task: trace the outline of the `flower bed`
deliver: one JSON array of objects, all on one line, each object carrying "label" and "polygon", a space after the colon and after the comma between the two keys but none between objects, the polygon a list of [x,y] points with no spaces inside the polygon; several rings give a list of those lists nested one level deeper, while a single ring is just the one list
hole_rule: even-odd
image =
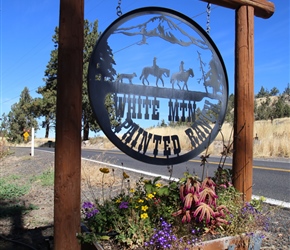
[{"label": "flower bed", "polygon": [[[208,241],[215,239],[211,244],[217,244],[217,238],[246,234],[244,237],[226,238],[228,246],[235,245],[236,249],[248,249],[248,237],[255,232],[265,230],[267,225],[266,216],[260,212],[261,206],[261,201],[254,200],[249,203],[244,203],[241,194],[237,192],[231,183],[231,174],[230,170],[219,167],[213,178],[208,177],[201,179],[197,176],[187,173],[177,182],[173,181],[165,182],[159,177],[152,179],[145,179],[141,177],[133,186],[127,173],[123,172],[121,190],[118,194],[109,199],[102,196],[99,200],[85,202],[82,206],[83,222],[88,228],[90,233],[84,232],[78,236],[82,243],[102,242],[108,240],[112,241],[122,249],[228,249],[226,248],[213,248],[207,247]],[[104,180],[109,174],[114,175],[114,171],[104,168],[100,168]],[[105,187],[102,181],[102,193],[104,194]],[[254,236],[259,239],[263,236],[259,235]],[[234,239],[233,243],[229,239]]]}]

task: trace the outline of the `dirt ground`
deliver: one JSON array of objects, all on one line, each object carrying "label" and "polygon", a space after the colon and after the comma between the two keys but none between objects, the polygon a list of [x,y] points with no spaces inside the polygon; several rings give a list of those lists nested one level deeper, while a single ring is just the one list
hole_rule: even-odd
[{"label": "dirt ground", "polygon": [[45,171],[47,171],[53,167],[53,154],[41,153],[43,152],[37,153],[33,158],[29,154],[29,149],[21,150],[17,150],[11,149],[10,155],[1,160],[0,170],[1,178],[14,178],[13,184],[14,183],[21,187],[25,187],[29,188],[26,194],[14,199],[6,199],[0,201],[1,210],[0,215],[0,249],[7,250],[14,249],[18,250],[23,249],[49,249],[49,240],[53,235],[53,186],[42,186],[38,180],[33,181],[33,177],[41,175]]},{"label": "dirt ground", "polygon": [[[49,250],[53,249],[53,202],[54,198],[53,185],[44,186],[37,177],[48,171],[53,170],[54,162],[54,154],[40,151],[37,151],[33,157],[30,157],[30,148],[10,148],[10,154],[6,157],[1,159],[0,166],[0,180],[9,178],[10,181],[22,187],[27,187],[27,193],[14,199],[4,199],[0,200],[0,250],[25,250],[30,249]],[[262,249],[266,250],[269,249],[290,249],[290,209],[274,209],[270,219],[270,230],[263,241]],[[82,164],[82,200],[88,200],[92,193],[99,198],[101,197],[100,186],[101,181],[97,169],[101,166],[90,165],[86,163]],[[112,188],[113,192],[120,189],[120,181],[117,180]],[[136,180],[139,176],[130,173],[130,179]],[[112,245],[104,247],[104,249],[116,249]],[[121,172],[117,169],[116,176],[121,176]],[[105,180],[110,184],[110,179]]]},{"label": "dirt ground", "polygon": [[[49,171],[53,171],[54,163],[54,154],[37,150],[32,158],[30,155],[30,148],[11,148],[9,155],[1,159],[0,172],[0,180],[8,178],[9,182],[18,184],[17,186],[28,188],[26,194],[14,199],[4,199],[0,200],[0,250],[22,250],[31,249],[48,250],[53,249],[53,219],[54,197],[54,189],[53,185],[43,185],[38,177],[44,173]],[[83,160],[82,165],[82,190],[81,188],[82,201],[89,200],[93,200],[96,198],[101,198],[101,176],[98,170],[101,166]],[[112,195],[120,189],[121,182],[119,177],[115,177],[113,186],[110,191]],[[117,176],[121,176],[121,170],[114,170]],[[110,178],[106,178],[105,185],[111,182]],[[132,173],[131,178],[139,178]],[[113,249],[112,245],[109,249]]]}]

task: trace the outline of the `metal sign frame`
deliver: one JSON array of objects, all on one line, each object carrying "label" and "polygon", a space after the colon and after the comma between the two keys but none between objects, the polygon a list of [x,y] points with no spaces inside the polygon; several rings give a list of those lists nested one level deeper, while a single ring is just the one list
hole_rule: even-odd
[{"label": "metal sign frame", "polygon": [[[134,10],[123,15],[110,25],[100,37],[97,42],[91,57],[88,75],[88,88],[91,105],[98,123],[105,134],[112,142],[118,148],[128,155],[143,162],[159,165],[171,165],[185,162],[196,156],[209,146],[216,136],[224,120],[227,105],[228,89],[228,78],[223,60],[215,44],[205,31],[195,22],[188,17],[178,12],[169,9],[156,7],[149,7]],[[183,54],[176,58],[176,63],[180,64],[177,72],[166,66],[159,66],[157,60],[161,59],[149,55],[148,61],[153,59],[153,66],[139,65],[140,82],[136,83],[136,73],[130,69],[134,73],[124,72],[117,74],[117,68],[120,63],[111,44],[115,39],[110,38],[119,34],[118,44],[120,44],[120,33],[124,37],[141,37],[135,45],[139,48],[138,53],[142,53],[142,47],[149,54],[148,43],[152,44],[153,39],[165,41],[165,46],[178,46],[178,48],[189,48],[196,52],[190,63],[198,59],[198,63],[192,64],[194,68],[184,69]],[[188,124],[184,131],[191,146],[191,150],[185,151],[181,146],[179,137],[175,134],[159,135],[150,133],[138,124],[142,119],[160,121],[159,110],[162,100],[167,100],[168,122],[183,122]],[[113,100],[115,114],[109,113],[105,104],[107,96]],[[112,127],[110,120],[111,115],[121,120],[118,126]],[[195,74],[198,70],[200,75],[199,80],[195,78],[195,85],[189,84]],[[197,114],[197,105],[201,101],[201,112]],[[203,90],[196,90],[198,80]],[[204,52],[207,64],[202,58]],[[152,150],[147,148],[151,142]],[[131,21],[138,19],[137,24]],[[136,65],[136,61],[128,63]],[[182,23],[184,28],[179,28]],[[151,114],[147,111],[151,108]],[[187,111],[187,115],[183,114]]]}]

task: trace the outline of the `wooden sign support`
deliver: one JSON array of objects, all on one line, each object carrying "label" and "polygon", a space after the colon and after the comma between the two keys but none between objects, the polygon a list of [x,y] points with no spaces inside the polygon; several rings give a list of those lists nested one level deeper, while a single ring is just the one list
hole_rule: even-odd
[{"label": "wooden sign support", "polygon": [[84,14],[84,0],[60,0],[59,40],[57,92],[56,133],[55,168],[54,216],[54,250],[76,250],[80,249],[80,245],[77,239],[76,234],[80,232],[80,211],[81,155],[81,125],[82,103],[82,76],[83,72]]},{"label": "wooden sign support", "polygon": [[254,44],[253,35],[254,29],[253,25],[254,13],[254,8],[249,6],[242,6],[236,10],[236,27],[235,50],[235,95],[234,118],[234,145],[233,168],[233,183],[235,187],[238,190],[243,193],[246,201],[251,201],[252,189],[253,169],[252,165],[253,159],[253,136],[254,114]]},{"label": "wooden sign support", "polygon": [[[59,44],[58,67],[58,82],[56,128],[55,175],[54,214],[54,250],[77,250],[81,248],[75,235],[80,231],[80,211],[81,149],[81,109],[82,77],[84,13],[84,0],[60,0]],[[236,39],[235,94],[236,98],[235,105],[235,136],[233,168],[234,172],[234,186],[244,193],[247,201],[251,198],[252,187],[253,113],[254,109],[253,80],[254,73],[253,64],[254,59],[253,50],[253,15],[268,19],[274,12],[274,5],[266,0],[200,0],[236,10]]]},{"label": "wooden sign support", "polygon": [[233,167],[233,181],[235,188],[244,194],[245,201],[250,201],[252,196],[253,162],[253,136],[254,114],[254,15],[264,18],[270,18],[274,12],[274,4],[265,0],[202,0],[200,1],[208,2],[225,7],[235,9],[236,13],[235,30],[235,102],[234,125],[234,144]]}]

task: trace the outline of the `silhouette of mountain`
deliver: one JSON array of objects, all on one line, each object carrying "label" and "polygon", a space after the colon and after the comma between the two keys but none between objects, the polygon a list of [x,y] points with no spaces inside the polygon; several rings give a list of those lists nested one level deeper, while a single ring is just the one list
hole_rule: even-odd
[{"label": "silhouette of mountain", "polygon": [[198,39],[190,35],[171,20],[163,15],[162,15],[151,18],[145,22],[134,26],[128,27],[121,27],[115,30],[114,34],[123,34],[129,36],[143,35],[139,44],[148,44],[147,39],[145,38],[154,37],[158,37],[173,44],[178,44],[182,46],[186,46],[195,45],[203,49],[210,49],[205,41]]}]

